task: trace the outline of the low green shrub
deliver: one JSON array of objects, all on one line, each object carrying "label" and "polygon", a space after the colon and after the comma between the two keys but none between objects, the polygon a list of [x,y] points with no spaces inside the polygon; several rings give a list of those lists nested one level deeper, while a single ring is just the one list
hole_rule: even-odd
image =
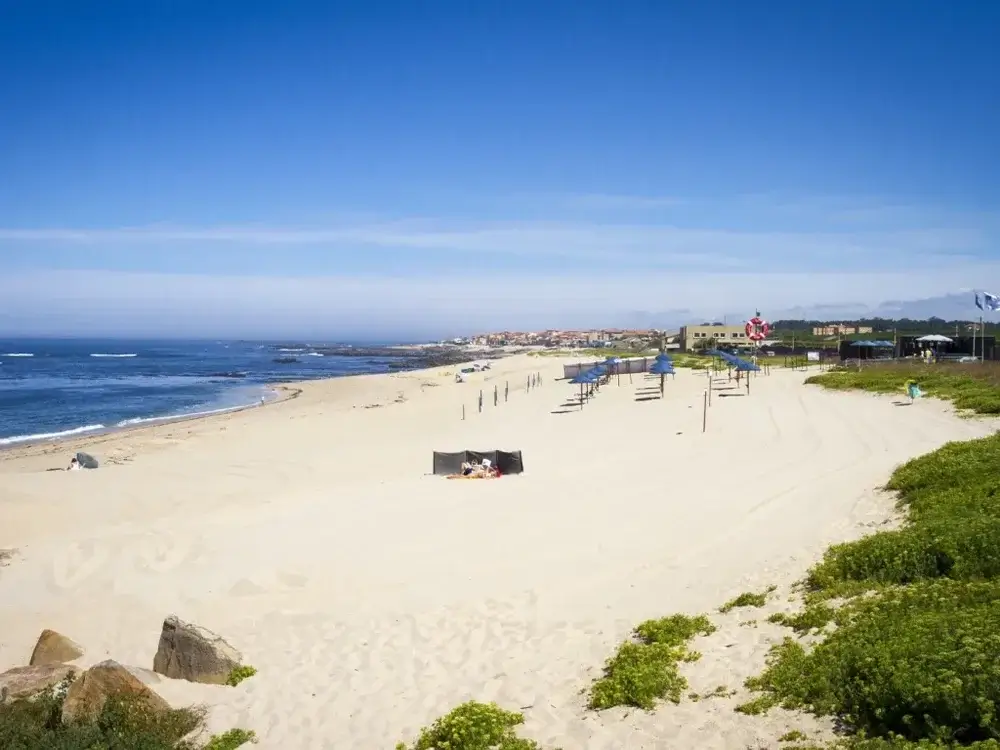
[{"label": "low green shrub", "polygon": [[885,488],[898,492],[900,506],[909,509],[908,524],[901,529],[876,533],[855,542],[830,547],[820,564],[814,567],[807,578],[808,586],[814,594],[829,596],[853,593],[861,589],[945,577],[963,580],[1000,576],[1000,478],[993,468],[1000,464],[1000,434],[977,440],[948,444],[936,451],[908,462],[895,471]]},{"label": "low green shrub", "polygon": [[[195,708],[174,709],[161,714],[150,711],[147,705],[130,697],[113,697],[108,700],[96,721],[67,724],[62,723],[62,707],[71,679],[56,688],[29,699],[20,699],[0,704],[0,749],[12,750],[231,750],[253,739],[252,733],[236,730],[210,740],[207,746],[185,738],[203,726],[205,715],[203,710]],[[241,742],[233,744],[237,738],[243,738]]]},{"label": "low green shrub", "polygon": [[249,665],[240,665],[232,670],[228,676],[226,682],[227,685],[235,687],[245,680],[257,674],[257,669]]},{"label": "low green shrub", "polygon": [[905,740],[966,743],[1000,738],[1000,605],[1000,581],[955,581],[944,579],[890,589],[878,595],[848,602],[837,614],[838,628],[810,651],[789,638],[772,650],[765,673],[746,682],[748,687],[764,694],[743,709],[748,714],[776,705],[836,715],[856,731],[881,738],[896,735]]},{"label": "low green shrub", "polygon": [[719,608],[719,613],[726,613],[735,608],[748,607],[763,607],[766,603],[769,594],[776,590],[776,586],[770,586],[763,592],[759,593],[749,592],[745,592],[727,602]]},{"label": "low green shrub", "polygon": [[471,701],[457,707],[445,716],[438,719],[428,728],[423,729],[415,743],[410,745],[401,742],[396,745],[396,750],[539,750],[539,745],[535,741],[517,737],[514,729],[524,722],[522,714],[504,710],[494,703],[485,704]]},{"label": "low green shrub", "polygon": [[237,729],[232,729],[219,735],[213,735],[201,750],[234,750],[246,744],[255,744],[258,740],[255,732],[249,730]]},{"label": "low green shrub", "polygon": [[949,400],[958,408],[980,414],[1000,414],[1000,368],[994,363],[970,364],[939,364],[931,366],[921,363],[898,363],[894,364],[875,364],[864,366],[860,369],[845,368],[809,377],[806,382],[838,390],[863,390],[880,393],[896,393],[903,396],[906,383],[910,380],[915,380],[927,395]]},{"label": "low green shrub", "polygon": [[836,613],[833,608],[820,602],[815,604],[811,603],[802,611],[794,614],[776,613],[768,617],[768,622],[790,628],[799,633],[807,633],[821,629],[833,621]]},{"label": "low green shrub", "polygon": [[589,704],[592,709],[603,709],[623,705],[634,706],[648,710],[653,708],[657,699],[667,699],[677,704],[688,682],[678,671],[679,662],[700,659],[700,654],[688,650],[687,643],[697,635],[708,635],[715,631],[715,626],[704,616],[674,615],[641,623],[634,631],[636,640],[624,642],[605,665],[604,675],[592,685]]}]

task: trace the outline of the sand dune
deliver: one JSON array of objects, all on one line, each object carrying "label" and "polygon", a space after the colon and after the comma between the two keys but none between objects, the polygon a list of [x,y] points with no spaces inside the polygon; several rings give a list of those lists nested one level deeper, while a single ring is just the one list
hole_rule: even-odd
[{"label": "sand dune", "polygon": [[[764,718],[736,715],[744,678],[760,669],[768,646],[784,633],[763,621],[770,612],[792,608],[788,589],[829,544],[858,537],[892,516],[892,501],[875,490],[898,463],[954,440],[988,435],[996,423],[957,418],[937,401],[897,409],[888,398],[826,392],[802,385],[803,373],[783,371],[754,379],[750,396],[718,391],[701,434],[703,374],[681,370],[661,401],[635,401],[641,378],[610,385],[582,411],[560,407],[576,388],[558,381],[562,360],[517,356],[466,384],[453,383],[452,369],[305,383],[298,398],[239,413],[122,433],[86,443],[98,455],[120,459],[95,472],[45,472],[64,463],[71,448],[32,447],[9,452],[0,464],[0,546],[20,552],[0,573],[0,669],[24,663],[41,628],[56,628],[88,647],[85,664],[107,658],[150,668],[162,618],[170,612],[219,631],[260,671],[236,689],[159,680],[155,688],[173,703],[207,702],[212,728],[255,728],[264,748],[389,748],[465,699],[491,700],[526,713],[525,735],[561,748],[734,748],[773,741],[790,728],[825,731],[817,720],[779,713]],[[683,668],[695,693],[726,686],[738,694],[644,711],[586,712],[582,693],[629,629],[645,618],[680,612],[708,612],[739,592],[779,586],[767,608],[711,615],[720,630],[694,644],[704,658]],[[430,476],[432,450],[522,449],[527,473],[490,482],[452,482]],[[525,392],[525,376],[540,370],[544,386]],[[486,391],[484,413],[475,411],[479,387]],[[501,405],[492,407],[493,384],[499,384]]]}]

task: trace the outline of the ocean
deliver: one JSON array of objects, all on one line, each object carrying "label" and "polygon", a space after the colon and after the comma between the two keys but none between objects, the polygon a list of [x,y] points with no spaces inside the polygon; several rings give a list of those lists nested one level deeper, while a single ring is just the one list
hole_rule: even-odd
[{"label": "ocean", "polygon": [[[188,416],[201,416],[245,407],[276,396],[271,384],[357,374],[388,372],[397,359],[388,357],[324,356],[306,347],[284,348],[269,342],[15,339],[0,339],[0,449],[44,439],[71,437]],[[292,359],[296,361],[276,363],[275,358]]]}]

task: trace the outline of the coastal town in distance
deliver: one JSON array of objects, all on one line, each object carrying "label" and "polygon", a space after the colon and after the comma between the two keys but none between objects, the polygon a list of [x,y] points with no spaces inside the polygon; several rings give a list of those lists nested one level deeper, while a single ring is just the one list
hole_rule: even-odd
[{"label": "coastal town in distance", "polygon": [[[574,330],[512,331],[487,332],[441,341],[440,345],[454,345],[484,349],[508,348],[577,349],[608,349],[617,352],[643,352],[654,348],[695,353],[715,349],[750,351],[755,348],[765,355],[797,355],[812,351],[818,352],[825,358],[858,359],[858,342],[881,341],[891,342],[893,347],[878,347],[878,352],[861,351],[861,356],[899,357],[918,356],[926,347],[917,340],[929,336],[939,336],[950,340],[935,342],[937,354],[944,358],[972,357],[993,359],[996,324],[931,318],[925,320],[876,318],[837,322],[798,320],[778,320],[768,324],[768,336],[757,343],[748,338],[746,321],[736,325],[713,321],[661,330],[613,328]],[[859,349],[868,349],[863,342]]]}]

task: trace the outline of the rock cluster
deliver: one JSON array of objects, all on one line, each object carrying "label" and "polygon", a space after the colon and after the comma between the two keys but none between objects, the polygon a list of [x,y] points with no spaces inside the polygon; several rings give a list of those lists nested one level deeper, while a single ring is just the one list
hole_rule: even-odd
[{"label": "rock cluster", "polygon": [[[99,716],[108,699],[114,696],[125,696],[139,701],[155,714],[170,710],[170,705],[136,675],[142,670],[125,666],[113,660],[106,660],[82,670],[72,663],[85,657],[83,648],[72,640],[56,631],[46,629],[40,634],[27,666],[12,668],[0,674],[0,703],[31,697],[69,682],[61,713],[63,722],[93,721]],[[243,667],[241,654],[218,635],[200,626],[185,622],[172,615],[164,620],[152,670],[167,677],[210,684],[225,684],[234,672]]]}]

